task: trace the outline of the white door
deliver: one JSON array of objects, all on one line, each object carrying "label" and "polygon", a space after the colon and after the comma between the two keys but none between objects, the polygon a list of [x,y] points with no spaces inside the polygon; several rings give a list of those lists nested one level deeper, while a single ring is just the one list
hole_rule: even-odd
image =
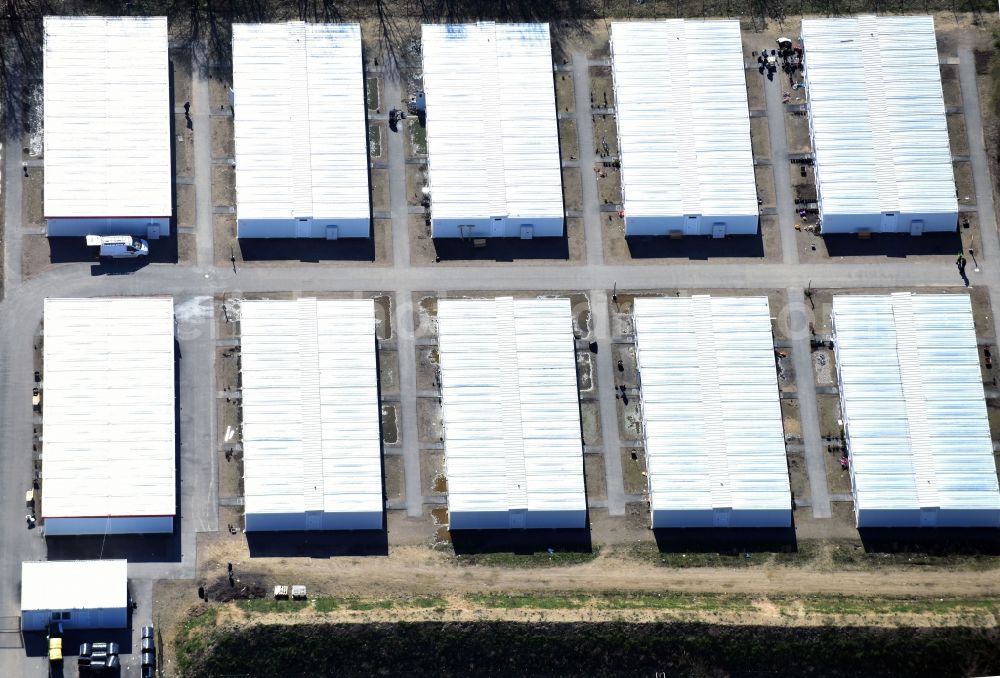
[{"label": "white door", "polygon": [[523,240],[528,240],[533,238],[533,225],[527,224],[522,224],[520,228],[520,238]]},{"label": "white door", "polygon": [[716,527],[728,527],[730,522],[730,513],[729,509],[723,508],[716,508],[713,512],[713,525]]},{"label": "white door", "polygon": [[696,215],[689,215],[685,218],[684,225],[684,235],[698,235],[700,232],[700,216]]},{"label": "white door", "polygon": [[921,510],[920,519],[921,527],[933,527],[937,525],[937,508],[922,508]]},{"label": "white door", "polygon": [[500,217],[497,217],[492,219],[491,226],[491,237],[498,238],[504,236],[504,218]]},{"label": "white door", "polygon": [[910,234],[916,236],[922,235],[924,230],[924,220],[912,220],[910,226]]},{"label": "white door", "polygon": [[882,232],[887,233],[892,233],[896,232],[898,220],[898,213],[894,212],[892,213],[884,213],[882,220]]},{"label": "white door", "polygon": [[310,512],[306,513],[306,530],[322,530],[322,512],[317,511],[315,512]]},{"label": "white door", "polygon": [[310,229],[310,224],[308,219],[301,219],[296,222],[296,238],[305,238],[309,237]]},{"label": "white door", "polygon": [[715,238],[724,238],[726,234],[726,226],[724,222],[716,222],[713,224],[712,237]]},{"label": "white door", "polygon": [[149,224],[147,227],[147,240],[155,240],[159,239],[160,235],[160,226],[157,224]]},{"label": "white door", "polygon": [[326,240],[337,240],[339,236],[339,230],[338,226],[332,225],[326,225]]},{"label": "white door", "polygon": [[509,521],[510,529],[524,529],[526,526],[526,510],[512,510],[509,515]]}]

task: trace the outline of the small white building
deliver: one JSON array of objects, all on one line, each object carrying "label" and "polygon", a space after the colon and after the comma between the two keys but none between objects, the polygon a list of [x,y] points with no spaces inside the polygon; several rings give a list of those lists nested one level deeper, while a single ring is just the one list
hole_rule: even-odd
[{"label": "small white building", "polygon": [[438,301],[439,348],[449,517],[449,529],[585,528],[587,518],[574,336],[570,301],[564,298],[522,299],[503,297],[492,299],[442,299]]},{"label": "small white building", "polygon": [[887,295],[840,295],[833,298],[833,325],[844,428],[848,449],[857,527],[1000,527],[1000,496],[970,297],[964,294],[913,294],[906,292]]},{"label": "small white building", "polygon": [[61,624],[64,631],[86,629],[119,629],[128,627],[128,601],[127,560],[93,560],[89,561],[63,561],[23,562],[21,574],[21,627],[23,631],[43,631],[48,629],[50,624]]},{"label": "small white building", "polygon": [[130,235],[152,238],[170,235],[172,214],[172,154],[167,25],[166,17],[107,17],[49,16],[44,18],[44,210],[49,236]]},{"label": "small white building", "polygon": [[933,17],[927,16],[858,16],[802,20],[810,132],[815,156],[816,185],[823,233],[906,233],[914,235],[935,231],[956,231],[958,207]]},{"label": "small white building", "polygon": [[758,232],[758,206],[740,25],[737,20],[703,21],[674,19],[655,21],[613,22],[610,33],[626,236],[670,235],[675,234],[709,236],[752,235]]},{"label": "small white building", "polygon": [[652,528],[738,527],[781,528],[791,527],[791,499],[768,301],[767,297],[699,297],[635,298],[634,316]]},{"label": "small white building", "polygon": [[233,74],[237,220],[239,238],[369,238],[371,229],[366,113],[361,36],[359,24],[309,24],[299,21],[283,23],[233,25]]},{"label": "small white building", "polygon": [[427,141],[433,238],[562,237],[564,232],[561,166],[550,39],[548,24],[509,24],[482,22],[474,24],[423,25],[423,78],[427,112]]},{"label": "small white building", "polygon": [[169,298],[124,298],[46,299],[44,304],[42,477],[41,506],[45,536],[96,534],[172,533],[176,511],[175,377],[173,299]]},{"label": "small white building", "polygon": [[374,305],[373,299],[301,300],[244,300],[240,306],[245,519],[246,531],[375,530],[383,528],[383,500],[380,415]]}]

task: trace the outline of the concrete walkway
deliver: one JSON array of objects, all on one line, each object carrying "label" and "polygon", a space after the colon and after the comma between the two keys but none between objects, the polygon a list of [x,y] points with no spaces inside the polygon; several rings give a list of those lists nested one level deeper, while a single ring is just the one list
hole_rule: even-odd
[{"label": "concrete walkway", "polygon": [[607,292],[603,290],[590,290],[591,313],[594,338],[598,346],[598,353],[594,357],[596,364],[597,381],[607,493],[607,505],[609,516],[620,516],[625,514],[625,496],[619,437],[617,407],[614,395],[616,386],[611,337],[609,325],[608,300]]},{"label": "concrete walkway", "polygon": [[746,78],[760,77],[764,79],[764,85],[772,166],[776,198],[776,205],[783,262],[787,264],[798,264],[797,238],[794,228],[795,221],[794,198],[791,182],[785,124],[785,107],[782,101],[782,74],[776,74],[774,81],[767,81],[765,77],[754,71],[746,71]]},{"label": "concrete walkway", "polygon": [[210,100],[208,75],[204,68],[204,58],[196,54],[192,58],[192,97],[191,116],[193,127],[193,169],[195,192],[195,221],[197,264],[199,269],[207,270],[214,265],[214,218],[213,214]]},{"label": "concrete walkway", "polygon": [[586,259],[589,264],[598,265],[603,263],[600,203],[598,195],[597,180],[593,168],[597,158],[594,143],[593,120],[590,98],[589,68],[586,54],[578,50],[572,54],[573,80],[575,102],[580,172],[582,184],[581,198],[586,242]]}]

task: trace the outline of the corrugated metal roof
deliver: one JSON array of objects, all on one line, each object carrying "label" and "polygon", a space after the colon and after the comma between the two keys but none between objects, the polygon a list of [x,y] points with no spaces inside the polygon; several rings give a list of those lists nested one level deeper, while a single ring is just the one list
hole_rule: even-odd
[{"label": "corrugated metal roof", "polygon": [[508,24],[484,22],[472,24],[423,25],[423,79],[427,105],[427,136],[433,217],[438,218],[559,217],[563,215],[561,175],[550,38],[548,24]]},{"label": "corrugated metal roof", "polygon": [[734,20],[700,22],[675,19],[659,21],[615,22],[611,24],[615,100],[622,166],[622,182],[626,216],[734,215],[757,215],[758,207],[750,132],[748,103],[739,22]]},{"label": "corrugated metal roof", "polygon": [[304,300],[244,300],[241,305],[241,356],[245,510],[247,514],[323,512],[332,513],[382,513],[381,440],[376,351],[374,302],[370,299]]},{"label": "corrugated metal roof", "polygon": [[934,509],[995,511],[1000,525],[1000,495],[985,402],[970,298],[966,295],[896,293],[891,295],[842,295],[833,298],[833,316],[841,394],[857,511]]},{"label": "corrugated metal roof", "polygon": [[504,297],[493,299],[438,300],[439,345],[449,510],[453,523],[459,513],[528,511],[528,527],[532,527],[532,513],[579,512],[577,527],[583,527],[586,507],[575,352],[569,299],[515,299]]},{"label": "corrugated metal roof", "polygon": [[858,17],[802,20],[802,33],[806,63],[807,88],[822,210],[824,214],[937,213],[957,213],[957,202],[933,18],[929,16]]},{"label": "corrugated metal roof", "polygon": [[46,610],[121,609],[127,607],[127,560],[97,560],[22,562],[21,577],[21,611]]},{"label": "corrugated metal roof", "polygon": [[[730,509],[735,514],[742,512],[782,512],[784,526],[790,523],[791,502],[768,301],[766,297],[720,297],[698,296],[686,298],[636,298],[634,308],[635,328],[640,374],[649,489],[653,511],[695,514]],[[742,516],[735,515],[728,524],[742,524]]]},{"label": "corrugated metal roof", "polygon": [[46,217],[168,217],[172,215],[171,149],[167,43],[167,19],[163,17],[51,17],[44,17],[44,211]]},{"label": "corrugated metal roof", "polygon": [[44,306],[44,342],[42,507],[44,517],[169,516],[175,515],[175,420],[173,299],[167,298],[139,298],[46,299]]},{"label": "corrugated metal roof", "polygon": [[270,24],[233,24],[233,67],[235,127],[237,214],[239,219],[346,218],[370,218],[366,119],[360,26],[356,24],[307,24],[302,21]]}]

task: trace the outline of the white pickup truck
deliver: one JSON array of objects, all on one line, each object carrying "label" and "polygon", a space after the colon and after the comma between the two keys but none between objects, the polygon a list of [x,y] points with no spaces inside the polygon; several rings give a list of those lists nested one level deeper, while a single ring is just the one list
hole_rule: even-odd
[{"label": "white pickup truck", "polygon": [[110,236],[86,235],[87,246],[95,246],[99,248],[99,257],[122,258],[135,258],[149,255],[148,241],[128,235],[114,235]]}]

